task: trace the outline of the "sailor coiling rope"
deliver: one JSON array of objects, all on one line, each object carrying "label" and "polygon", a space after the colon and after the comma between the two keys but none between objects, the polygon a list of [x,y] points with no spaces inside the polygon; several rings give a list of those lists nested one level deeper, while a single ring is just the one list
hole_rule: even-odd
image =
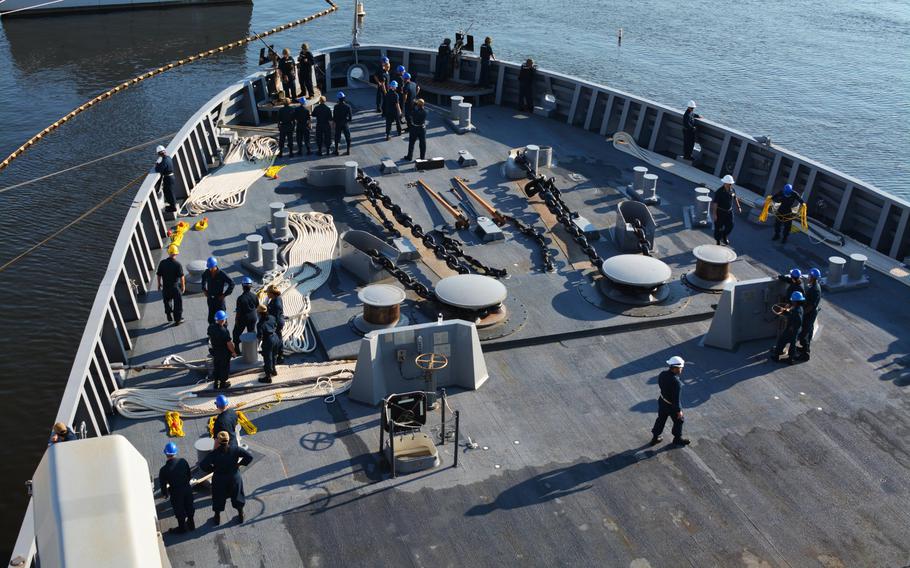
[{"label": "sailor coiling rope", "polygon": [[289,212],[289,228],[294,238],[282,253],[282,267],[263,276],[263,285],[274,286],[281,290],[286,318],[283,334],[285,353],[309,353],[316,349],[316,338],[308,319],[311,308],[310,295],[328,280],[337,244],[338,234],[331,215],[315,212]]},{"label": "sailor coiling rope", "polygon": [[[343,360],[324,363],[311,363],[283,366],[280,375],[273,378],[273,383],[266,387],[257,381],[256,374],[249,374],[247,379],[238,381],[236,376],[232,377],[234,384],[231,390],[231,397],[235,409],[250,409],[284,400],[294,400],[315,397],[334,397],[350,389],[355,361]],[[213,415],[219,412],[214,403],[217,392],[212,391],[209,383],[202,383],[191,386],[153,389],[147,388],[124,388],[114,391],[111,395],[112,403],[119,414],[130,419],[158,418],[165,412],[176,411],[185,416],[202,416]]]},{"label": "sailor coiling rope", "polygon": [[178,215],[195,216],[210,211],[231,209],[240,207],[245,203],[247,191],[273,163],[278,152],[278,144],[273,138],[257,135],[246,138],[240,138],[233,142],[224,159],[221,167],[203,178],[191,190]]}]

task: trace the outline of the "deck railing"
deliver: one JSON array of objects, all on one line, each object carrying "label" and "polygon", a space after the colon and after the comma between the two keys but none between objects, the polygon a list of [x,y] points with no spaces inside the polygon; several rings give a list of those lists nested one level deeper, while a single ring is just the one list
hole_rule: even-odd
[{"label": "deck railing", "polygon": [[[99,436],[111,433],[109,418],[113,413],[110,395],[119,386],[117,374],[111,364],[127,363],[132,344],[129,324],[141,317],[139,296],[146,293],[156,269],[160,254],[156,254],[167,242],[167,230],[159,177],[152,169],[142,183],[129,209],[111,254],[107,269],[101,281],[76,354],[55,419],[78,428],[84,424],[86,436]],[[219,125],[228,125],[238,121],[258,124],[257,103],[267,98],[266,80],[267,72],[258,72],[232,85],[214,96],[186,122],[166,148],[174,160],[177,198],[182,198],[221,158]],[[32,505],[30,501],[14,548],[10,566],[37,566],[37,556]]]},{"label": "deck railing", "polygon": [[[904,260],[910,253],[910,202],[887,193],[865,182],[779,146],[762,144],[752,136],[707,119],[700,119],[698,137],[703,152],[695,167],[717,177],[731,173],[738,184],[761,196],[769,195],[789,182],[800,190],[809,206],[809,216],[822,225],[840,232],[861,244],[896,260]],[[546,92],[555,95],[557,105],[550,118],[605,136],[621,131],[631,134],[640,147],[671,157],[682,154],[682,111],[609,87],[540,68],[537,74],[535,94],[538,99]],[[433,75],[437,52],[429,49],[386,45],[361,45],[356,52],[357,61],[372,68],[383,55],[390,58],[393,68],[401,63],[419,78]],[[496,80],[496,92],[487,101],[498,105],[518,106],[518,64],[506,61],[493,61],[491,74]],[[321,50],[319,57],[333,88],[347,87],[346,69],[355,61],[355,51],[348,45]],[[480,77],[479,58],[472,54],[463,54],[454,79],[475,83]],[[543,140],[528,143],[547,144]]]}]

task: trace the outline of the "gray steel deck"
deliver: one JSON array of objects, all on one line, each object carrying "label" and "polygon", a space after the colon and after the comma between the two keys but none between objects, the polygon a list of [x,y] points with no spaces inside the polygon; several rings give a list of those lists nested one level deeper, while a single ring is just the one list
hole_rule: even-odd
[{"label": "gray steel deck", "polygon": [[[498,565],[633,566],[898,566],[910,564],[910,490],[906,481],[910,467],[907,322],[910,318],[906,287],[877,275],[868,290],[826,296],[812,362],[789,368],[765,361],[766,342],[752,342],[731,353],[698,347],[708,322],[663,323],[652,328],[607,333],[621,318],[588,304],[574,287],[581,276],[566,262],[581,260],[576,244],[562,244],[557,275],[539,274],[537,251],[507,231],[507,242],[482,245],[465,232],[473,255],[516,274],[504,284],[528,310],[528,320],[509,342],[486,353],[491,378],[479,391],[451,393],[450,405],[462,411],[462,430],[482,447],[473,451],[460,447],[459,468],[450,468],[454,445],[440,446],[443,465],[435,470],[391,479],[378,460],[378,411],[342,397],[330,405],[320,399],[283,403],[251,416],[261,432],[246,439],[256,459],[243,473],[248,497],[247,523],[212,527],[209,496],[197,493],[197,532],[165,538],[173,566],[465,566]],[[595,134],[494,106],[473,111],[479,133],[457,136],[433,112],[429,155],[446,155],[449,167],[422,176],[433,188],[446,189],[451,175],[465,176],[506,212],[536,220],[512,183],[501,179],[498,167],[508,148],[533,143],[553,145],[560,175],[580,173],[586,182],[560,181],[567,201],[601,228],[609,228],[619,184],[627,183],[634,159],[616,151]],[[344,157],[292,159],[278,181],[261,180],[252,189],[244,209],[209,214],[210,229],[184,238],[183,261],[216,254],[233,277],[239,277],[245,236],[266,223],[269,201],[284,200],[290,209],[332,211],[340,228],[381,229],[351,197],[305,187],[299,180],[310,163],[343,163]],[[175,329],[165,324],[158,293],[152,292],[136,329],[132,363],[154,362],[173,352],[195,358],[205,353],[205,302],[197,295],[185,299],[187,323]],[[786,249],[770,245],[770,230],[739,221],[732,238],[746,276],[820,264],[830,251],[796,234]],[[691,446],[685,449],[645,448],[656,407],[656,372],[676,353],[695,363],[685,371],[683,397]],[[691,248],[712,240],[706,232],[685,230],[680,212],[691,199],[691,184],[661,175],[657,249],[677,277],[692,266]],[[372,92],[355,94],[354,158],[374,176],[381,156],[402,157],[407,137],[383,141],[381,119],[371,111]],[[359,311],[353,279],[336,265],[331,280],[314,297],[315,322],[330,322],[325,313],[336,309],[335,326],[320,327],[320,340],[344,343],[347,317]],[[111,429],[127,436],[157,470],[166,438],[163,420],[128,421],[115,416]],[[439,210],[404,186],[418,177],[406,165],[401,175],[379,178],[384,189],[425,227],[439,222]],[[129,377],[130,386],[190,384],[201,377],[185,373],[144,372]],[[186,420],[187,437],[177,443],[193,463],[192,442],[205,431],[204,419]],[[677,315],[707,313],[717,296],[696,295]],[[451,161],[465,147],[481,162],[477,168],[460,169]],[[158,501],[163,529],[175,525],[168,504]],[[603,255],[615,254],[610,240],[596,245]],[[438,277],[424,267],[419,272],[429,282]]]}]

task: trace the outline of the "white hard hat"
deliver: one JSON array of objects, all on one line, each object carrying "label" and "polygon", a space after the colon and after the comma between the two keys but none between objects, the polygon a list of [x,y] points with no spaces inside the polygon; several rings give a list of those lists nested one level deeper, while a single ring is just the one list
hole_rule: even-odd
[{"label": "white hard hat", "polygon": [[687,108],[696,108],[696,104],[694,100],[689,100],[689,102],[687,104]]},{"label": "white hard hat", "polygon": [[733,176],[728,174],[729,175],[725,175],[722,179],[723,184],[734,184],[735,182]]},{"label": "white hard hat", "polygon": [[158,153],[165,152],[166,150],[165,146],[159,145],[156,148],[156,153]]},{"label": "white hard hat", "polygon": [[665,362],[669,367],[684,367],[686,361],[682,357],[678,356],[674,356]]}]

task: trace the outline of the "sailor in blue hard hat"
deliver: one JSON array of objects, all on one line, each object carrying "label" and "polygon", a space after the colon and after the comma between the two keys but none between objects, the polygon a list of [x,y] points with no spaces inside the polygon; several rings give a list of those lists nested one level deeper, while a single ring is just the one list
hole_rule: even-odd
[{"label": "sailor in blue hard hat", "polygon": [[406,125],[406,131],[410,131],[412,124],[412,116],[418,96],[421,88],[413,81],[410,73],[406,72],[402,76],[402,84],[399,90],[401,94],[401,103],[403,107]]},{"label": "sailor in blue hard hat", "polygon": [[217,395],[215,402],[216,406],[219,412],[215,419],[212,430],[213,436],[219,432],[226,431],[231,434],[231,444],[236,446],[238,442],[236,434],[238,421],[238,417],[236,411],[230,405],[229,399],[224,395]]},{"label": "sailor in blue hard hat", "polygon": [[805,288],[805,300],[803,304],[804,314],[798,339],[801,347],[799,355],[799,359],[808,361],[810,358],[810,347],[814,332],[815,323],[820,309],[821,295],[821,285],[819,281],[821,277],[821,271],[815,267],[809,270],[807,282]]},{"label": "sailor in blue hard hat", "polygon": [[383,101],[383,115],[385,119],[386,127],[386,140],[390,140],[391,126],[394,121],[397,129],[397,134],[401,136],[402,130],[401,118],[402,114],[400,100],[400,96],[397,91],[398,83],[395,81],[391,81],[388,86],[387,92],[385,93]]},{"label": "sailor in blue hard hat", "polygon": [[683,159],[692,161],[693,157],[692,155],[695,143],[697,126],[696,119],[700,119],[701,115],[695,113],[696,104],[694,100],[690,100],[687,104],[687,107],[683,115]]},{"label": "sailor in blue hard hat", "polygon": [[790,234],[793,221],[799,217],[800,208],[804,202],[800,195],[795,191],[792,185],[788,183],[784,185],[781,190],[772,195],[772,202],[778,204],[775,214],[774,235],[772,240],[781,240],[781,244],[785,244]]},{"label": "sailor in blue hard hat", "polygon": [[345,93],[340,90],[337,95],[338,102],[335,105],[332,112],[334,127],[335,127],[334,138],[335,145],[334,154],[339,156],[340,143],[342,136],[346,139],[346,155],[350,155],[351,143],[351,134],[349,125],[353,118],[353,110],[346,100]]},{"label": "sailor in blue hard hat", "polygon": [[195,511],[192,488],[190,483],[191,473],[190,467],[185,459],[177,457],[179,449],[175,443],[170,442],[165,445],[164,450],[166,461],[159,471],[158,480],[161,496],[170,500],[178,526],[169,530],[169,532],[181,534],[195,529],[194,516]]},{"label": "sailor in blue hard hat", "polygon": [[207,269],[202,276],[201,288],[206,297],[208,305],[208,320],[210,324],[214,322],[214,316],[217,311],[226,309],[225,298],[231,294],[235,286],[232,280],[224,273],[219,269],[217,257],[212,256],[207,259],[206,264]]},{"label": "sailor in blue hard hat", "polygon": [[391,80],[390,71],[390,65],[388,57],[382,57],[380,61],[380,67],[374,74],[374,79],[377,86],[376,99],[376,109],[377,113],[383,113],[383,108],[384,96]]},{"label": "sailor in blue hard hat", "polygon": [[783,301],[787,302],[794,292],[799,291],[801,294],[805,292],[803,285],[802,274],[801,270],[797,268],[793,268],[788,273],[779,275],[778,280],[787,284],[783,297]]},{"label": "sailor in blue hard hat", "polygon": [[208,326],[208,334],[210,345],[210,350],[213,359],[212,376],[215,389],[225,389],[229,387],[230,364],[231,358],[237,355],[235,346],[227,329],[227,313],[223,310],[218,310],[213,317],[214,321]]},{"label": "sailor in blue hard hat", "polygon": [[651,446],[658,444],[663,440],[661,435],[664,429],[667,418],[671,419],[673,423],[672,430],[673,439],[672,444],[679,446],[689,445],[690,441],[682,437],[682,432],[684,420],[680,402],[681,382],[679,378],[686,364],[685,360],[679,356],[674,356],[666,361],[668,368],[659,374],[658,381],[660,392],[658,400],[658,416],[652,429],[652,438],[650,442]]},{"label": "sailor in blue hard hat", "polygon": [[238,353],[242,352],[241,337],[241,333],[254,331],[257,318],[256,311],[259,301],[256,295],[252,290],[253,281],[251,277],[246,276],[242,278],[241,283],[243,292],[239,295],[236,302],[235,319],[232,334],[232,339]]},{"label": "sailor in blue hard hat", "polygon": [[[784,319],[784,328],[780,334],[776,344],[769,355],[772,361],[792,364],[797,361],[797,341],[801,328],[804,314],[803,305],[806,295],[800,290],[795,290],[790,293],[789,302],[786,306],[781,307],[779,313]],[[779,359],[785,347],[787,347],[787,356],[784,360]]]}]

